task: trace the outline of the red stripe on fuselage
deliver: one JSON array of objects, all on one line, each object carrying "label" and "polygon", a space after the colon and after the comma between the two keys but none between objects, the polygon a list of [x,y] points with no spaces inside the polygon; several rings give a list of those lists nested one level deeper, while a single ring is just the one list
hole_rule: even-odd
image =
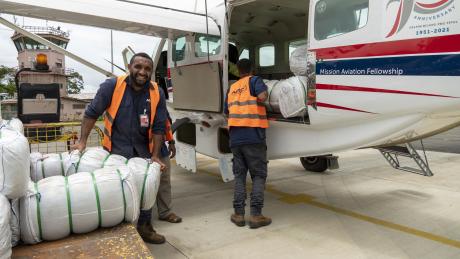
[{"label": "red stripe on fuselage", "polygon": [[319,107],[329,108],[334,109],[344,110],[349,111],[360,112],[364,113],[375,114],[375,113],[370,112],[357,109],[350,108],[342,106],[335,105],[326,103],[318,102],[315,104]]},{"label": "red stripe on fuselage", "polygon": [[327,90],[348,91],[367,92],[382,93],[399,94],[408,95],[429,96],[434,97],[455,98],[459,98],[457,97],[449,96],[434,94],[415,92],[396,90],[385,89],[373,88],[366,87],[348,86],[339,85],[323,84],[317,84],[315,89],[323,90]]},{"label": "red stripe on fuselage", "polygon": [[341,46],[329,48],[315,49],[316,53],[317,59],[327,59],[350,58],[397,55],[424,54],[435,53],[456,52],[460,52],[460,34],[453,35],[434,37],[383,42],[360,44],[345,46]]}]

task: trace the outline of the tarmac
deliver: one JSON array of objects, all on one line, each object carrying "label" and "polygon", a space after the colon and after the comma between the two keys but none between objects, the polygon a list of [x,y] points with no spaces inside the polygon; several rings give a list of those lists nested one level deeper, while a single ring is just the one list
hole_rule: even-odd
[{"label": "tarmac", "polygon": [[[273,219],[272,225],[258,229],[251,229],[247,226],[239,228],[229,221],[232,211],[233,183],[224,183],[220,178],[217,161],[203,156],[198,157],[198,173],[192,173],[173,165],[172,172],[173,196],[173,211],[183,218],[183,223],[175,224],[154,220],[155,230],[167,237],[167,243],[162,245],[148,245],[156,259],[194,258],[460,258],[460,221],[456,219],[460,213],[460,154],[431,151],[426,152],[434,177],[426,177],[393,169],[376,149],[364,149],[338,153],[340,168],[322,173],[313,173],[304,170],[298,158],[270,161],[263,213]],[[458,143],[459,129],[426,141],[425,147],[456,152]]]}]

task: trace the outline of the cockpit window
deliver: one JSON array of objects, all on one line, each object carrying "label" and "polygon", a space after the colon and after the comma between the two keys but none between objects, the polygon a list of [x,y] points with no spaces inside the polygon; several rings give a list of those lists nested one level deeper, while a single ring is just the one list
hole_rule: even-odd
[{"label": "cockpit window", "polygon": [[173,42],[173,48],[172,57],[173,61],[179,61],[183,60],[185,56],[186,38],[187,37],[183,36],[178,38]]},{"label": "cockpit window", "polygon": [[315,7],[314,30],[315,28],[314,36],[316,40],[322,40],[340,35],[357,30],[363,27],[367,24],[368,20],[369,0],[349,0],[345,1],[329,0],[322,0],[316,3]]},{"label": "cockpit window", "polygon": [[[208,53],[212,56],[220,53],[221,45],[221,40],[220,36],[216,36],[203,34],[197,34],[195,37],[195,56],[198,57],[207,57]],[[209,46],[209,52],[208,49],[208,44]]]}]

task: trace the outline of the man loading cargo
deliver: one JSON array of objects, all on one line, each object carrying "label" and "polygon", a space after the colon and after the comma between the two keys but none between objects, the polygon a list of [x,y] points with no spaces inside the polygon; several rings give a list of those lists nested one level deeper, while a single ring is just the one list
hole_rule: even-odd
[{"label": "man loading cargo", "polygon": [[225,113],[228,114],[228,121],[230,140],[230,145],[233,155],[234,191],[234,198],[233,202],[234,212],[231,216],[231,221],[238,226],[244,226],[246,223],[244,216],[245,212],[246,188],[246,179],[248,168],[252,181],[252,190],[250,204],[250,211],[251,215],[249,221],[250,228],[258,228],[271,224],[271,219],[262,215],[262,211],[264,200],[264,192],[267,175],[267,148],[265,140],[265,129],[269,127],[265,107],[263,103],[268,98],[267,87],[260,77],[252,76],[252,65],[249,59],[242,59],[237,62],[237,67],[239,72],[240,78],[237,82],[231,85],[227,94],[225,105]]},{"label": "man loading cargo", "polygon": [[[86,147],[88,137],[98,118],[105,112],[104,121],[104,135],[103,144],[104,148],[113,154],[121,155],[127,158],[138,157],[148,158],[160,164],[162,172],[157,200],[160,219],[175,223],[181,222],[181,218],[171,212],[171,193],[169,159],[169,152],[175,153],[174,144],[170,142],[169,151],[164,142],[167,124],[167,113],[164,93],[156,84],[151,82],[153,63],[152,59],[146,53],[137,53],[131,58],[129,66],[129,75],[109,79],[102,83],[94,99],[86,109],[82,124],[80,142],[74,147],[83,152]],[[155,232],[151,223],[152,210],[147,210],[140,213],[137,229],[144,241],[156,244],[165,243],[165,238]]]}]

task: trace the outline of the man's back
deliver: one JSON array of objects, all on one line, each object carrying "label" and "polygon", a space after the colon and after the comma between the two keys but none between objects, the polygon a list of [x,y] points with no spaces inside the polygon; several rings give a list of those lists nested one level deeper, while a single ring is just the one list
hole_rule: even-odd
[{"label": "man's back", "polygon": [[[265,132],[265,128],[257,127],[232,126],[231,126],[230,126],[229,130],[230,138],[230,146],[232,147],[240,145],[251,144],[265,143],[266,136]],[[257,95],[267,90],[267,86],[263,82],[262,78],[257,76],[252,76],[249,81],[249,85],[250,95],[257,98]],[[228,108],[228,95],[225,104],[225,111],[227,114],[229,113]]]}]

